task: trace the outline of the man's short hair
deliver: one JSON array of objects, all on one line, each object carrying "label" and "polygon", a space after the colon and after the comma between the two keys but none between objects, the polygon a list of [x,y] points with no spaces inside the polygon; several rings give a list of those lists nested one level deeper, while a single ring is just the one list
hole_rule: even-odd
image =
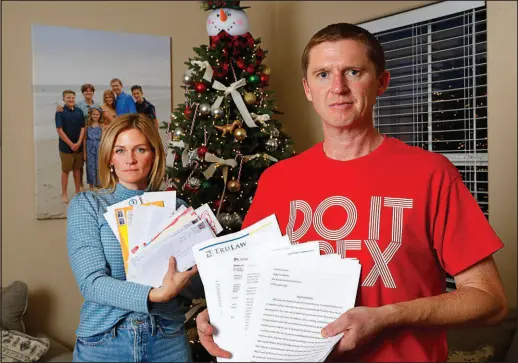
[{"label": "man's short hair", "polygon": [[131,88],[131,92],[132,92],[136,89],[140,91],[142,93],[143,93],[142,88],[140,85],[133,85]]},{"label": "man's short hair", "polygon": [[375,36],[366,30],[358,26],[348,23],[339,23],[335,24],[331,24],[315,33],[306,45],[302,55],[302,66],[305,79],[307,76],[307,71],[309,63],[309,57],[311,49],[320,44],[326,42],[334,42],[342,40],[354,40],[360,42],[366,46],[367,50],[367,55],[370,60],[375,66],[376,72],[378,75],[385,71],[385,58],[383,48]]},{"label": "man's short hair", "polygon": [[117,78],[113,78],[110,82],[110,86],[113,82],[118,82],[122,87],[122,82],[121,80]]},{"label": "man's short hair", "polygon": [[75,91],[71,90],[64,90],[62,94],[62,97],[65,97],[66,94],[73,94],[74,96],[76,95]]},{"label": "man's short hair", "polygon": [[93,93],[94,91],[95,93],[95,89],[94,85],[87,83],[86,83],[81,86],[81,93],[84,94],[84,93],[87,89],[91,89]]}]

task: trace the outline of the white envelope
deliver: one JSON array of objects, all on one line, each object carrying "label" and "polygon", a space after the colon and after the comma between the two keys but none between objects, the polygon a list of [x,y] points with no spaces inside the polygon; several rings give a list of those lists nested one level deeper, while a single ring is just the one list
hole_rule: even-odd
[{"label": "white envelope", "polygon": [[143,203],[147,203],[159,201],[164,201],[164,207],[169,208],[176,210],[176,191],[158,191],[156,192],[146,192],[142,194],[140,198]]},{"label": "white envelope", "polygon": [[181,272],[186,270],[195,265],[195,261],[192,251],[192,247],[197,244],[214,237],[215,236],[205,220],[201,220],[194,224],[187,224],[178,230],[168,234],[161,235],[160,238],[147,246],[144,253],[134,255],[128,263],[128,271],[127,280],[148,286],[152,286],[157,288],[161,286],[163,278],[168,270],[170,256],[175,256],[177,264],[177,270]]}]

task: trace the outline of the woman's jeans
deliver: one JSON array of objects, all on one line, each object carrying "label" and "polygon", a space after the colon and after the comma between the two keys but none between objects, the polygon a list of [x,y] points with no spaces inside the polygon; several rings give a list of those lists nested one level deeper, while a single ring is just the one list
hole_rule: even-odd
[{"label": "woman's jeans", "polygon": [[77,338],[73,354],[73,362],[192,362],[190,347],[183,322],[166,320],[156,316],[149,316],[144,319],[127,319],[120,322],[109,331],[93,336],[85,338]]}]

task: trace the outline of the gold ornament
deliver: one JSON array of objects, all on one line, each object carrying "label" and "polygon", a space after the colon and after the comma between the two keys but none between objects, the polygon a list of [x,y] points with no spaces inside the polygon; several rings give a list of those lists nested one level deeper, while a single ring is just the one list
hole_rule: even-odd
[{"label": "gold ornament", "polygon": [[246,103],[252,105],[256,103],[257,99],[256,95],[252,92],[245,92],[243,97]]},{"label": "gold ornament", "polygon": [[238,180],[232,180],[227,183],[227,187],[230,192],[237,192],[239,191],[241,186]]},{"label": "gold ornament", "polygon": [[225,137],[227,133],[232,133],[235,127],[240,127],[242,126],[242,122],[239,120],[235,120],[232,124],[219,126],[221,125],[215,125],[214,127],[220,131],[222,131],[222,136]]},{"label": "gold ornament", "polygon": [[234,136],[237,140],[241,141],[245,139],[247,135],[246,130],[243,128],[237,128],[234,132]]},{"label": "gold ornament", "polygon": [[173,182],[178,185],[179,183],[180,185],[181,180],[179,178],[175,178],[174,177]]},{"label": "gold ornament", "polygon": [[262,73],[266,75],[270,75],[271,73],[271,69],[269,67],[265,67],[262,72]]}]

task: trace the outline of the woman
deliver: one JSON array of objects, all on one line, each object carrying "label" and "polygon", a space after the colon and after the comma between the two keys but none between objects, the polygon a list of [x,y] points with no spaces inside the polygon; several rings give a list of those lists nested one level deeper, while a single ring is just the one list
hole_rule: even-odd
[{"label": "woman", "polygon": [[115,95],[112,90],[108,89],[103,92],[103,104],[101,108],[103,112],[104,127],[105,127],[109,126],[112,121],[116,118],[116,112],[115,108],[116,106],[116,102]]},{"label": "woman", "polygon": [[[117,118],[103,133],[99,149],[99,174],[101,189],[77,194],[70,203],[67,219],[67,241],[70,264],[85,301],[82,307],[73,358],[77,362],[111,361],[186,362],[192,359],[184,325],[184,315],[194,294],[187,292],[180,293],[190,282],[191,278],[196,277],[189,288],[194,288],[195,281],[201,287],[196,265],[189,271],[177,272],[175,258],[170,258],[169,269],[160,288],[155,288],[127,281],[120,245],[104,217],[107,206],[141,194],[145,191],[157,191],[161,183],[165,170],[165,155],[158,131],[143,114],[127,114]],[[178,200],[177,206],[186,204]]]}]

